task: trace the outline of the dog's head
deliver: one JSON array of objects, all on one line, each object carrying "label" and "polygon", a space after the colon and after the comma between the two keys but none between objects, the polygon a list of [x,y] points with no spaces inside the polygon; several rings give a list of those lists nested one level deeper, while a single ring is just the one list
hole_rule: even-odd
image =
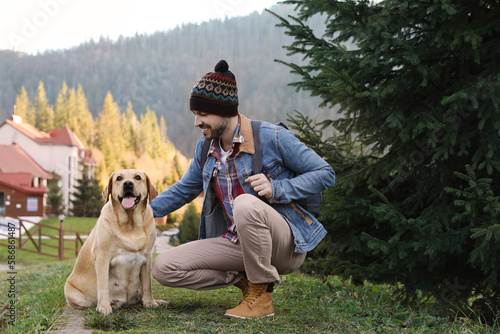
[{"label": "dog's head", "polygon": [[125,170],[122,170],[112,173],[110,177],[107,185],[103,191],[103,199],[108,203],[110,196],[112,201],[118,202],[122,205],[124,209],[133,209],[142,201],[147,201],[149,195],[149,201],[152,201],[158,194],[157,190],[150,180],[147,174],[141,171],[133,169],[129,169]]}]

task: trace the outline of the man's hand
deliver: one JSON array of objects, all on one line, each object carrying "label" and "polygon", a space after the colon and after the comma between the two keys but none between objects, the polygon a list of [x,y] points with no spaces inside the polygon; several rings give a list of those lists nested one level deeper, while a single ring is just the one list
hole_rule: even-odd
[{"label": "man's hand", "polygon": [[245,183],[249,183],[253,190],[258,193],[259,196],[265,197],[269,200],[271,200],[273,196],[273,190],[272,185],[269,179],[263,174],[258,174],[250,176],[246,180],[245,178]]}]

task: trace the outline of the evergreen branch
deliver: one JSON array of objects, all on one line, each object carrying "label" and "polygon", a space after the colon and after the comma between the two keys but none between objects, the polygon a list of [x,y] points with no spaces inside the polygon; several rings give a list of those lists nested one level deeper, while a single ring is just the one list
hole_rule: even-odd
[{"label": "evergreen branch", "polygon": [[333,77],[334,77],[340,80],[345,83],[345,84],[350,86],[355,90],[357,90],[357,86],[350,82],[338,72],[331,68],[327,66],[323,65],[320,64],[319,67],[320,67],[331,73],[332,73]]},{"label": "evergreen branch", "polygon": [[389,206],[401,219],[405,219],[406,221],[406,217],[396,209],[388,199],[379,191],[372,186],[370,185],[369,184],[368,189],[374,193],[380,198],[381,198],[383,202]]}]

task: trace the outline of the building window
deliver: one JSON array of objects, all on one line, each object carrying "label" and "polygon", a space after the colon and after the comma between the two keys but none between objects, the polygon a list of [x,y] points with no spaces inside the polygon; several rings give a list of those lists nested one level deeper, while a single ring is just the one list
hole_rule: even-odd
[{"label": "building window", "polygon": [[38,198],[36,197],[28,197],[27,200],[27,211],[30,212],[37,212],[38,210]]}]

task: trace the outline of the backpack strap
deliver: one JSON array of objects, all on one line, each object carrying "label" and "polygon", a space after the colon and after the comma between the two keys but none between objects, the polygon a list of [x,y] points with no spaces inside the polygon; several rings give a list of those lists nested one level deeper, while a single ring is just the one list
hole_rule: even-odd
[{"label": "backpack strap", "polygon": [[203,170],[205,163],[207,159],[209,149],[210,145],[210,141],[205,140],[202,147],[200,160],[200,164],[201,170]]},{"label": "backpack strap", "polygon": [[251,122],[253,139],[254,143],[255,152],[253,156],[251,157],[252,163],[252,171],[253,175],[261,173],[262,169],[262,156],[260,140],[260,131],[261,121],[257,121],[253,120]]}]

